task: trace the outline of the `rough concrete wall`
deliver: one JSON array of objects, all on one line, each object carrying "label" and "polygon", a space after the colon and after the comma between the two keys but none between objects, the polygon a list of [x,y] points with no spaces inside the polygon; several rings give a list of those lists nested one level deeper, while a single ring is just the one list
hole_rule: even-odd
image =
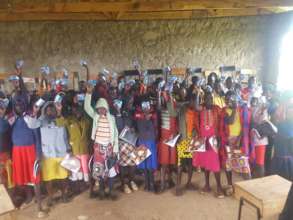
[{"label": "rough concrete wall", "polygon": [[78,60],[83,59],[87,60],[92,72],[97,72],[105,67],[111,70],[120,71],[132,68],[131,60],[136,57],[140,60],[143,68],[160,68],[168,65],[180,67],[193,66],[198,66],[208,69],[213,69],[223,64],[228,65],[235,65],[239,67],[255,69],[261,74],[264,64],[263,56],[266,48],[266,36],[270,28],[270,16],[248,17],[168,21],[128,22],[30,22],[0,23],[0,72],[12,71],[15,60],[20,58],[25,60],[25,73],[36,73],[42,65],[46,64],[58,70],[64,67],[71,71],[82,71]]}]

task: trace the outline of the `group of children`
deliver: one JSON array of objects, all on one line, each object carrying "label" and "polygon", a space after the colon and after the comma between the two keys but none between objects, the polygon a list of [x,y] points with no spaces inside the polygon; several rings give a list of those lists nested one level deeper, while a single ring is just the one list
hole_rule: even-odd
[{"label": "group of children", "polygon": [[[174,185],[172,177],[176,174],[176,195],[183,195],[182,172],[187,171],[186,188],[193,189],[192,176],[194,170],[202,170],[205,177],[205,184],[200,193],[212,192],[209,179],[210,173],[214,174],[217,186],[216,197],[220,199],[233,193],[232,172],[240,173],[244,178],[261,177],[272,171],[271,166],[276,168],[276,172],[289,179],[293,176],[290,172],[284,173],[283,166],[293,168],[293,159],[285,164],[284,159],[293,154],[290,150],[282,151],[272,161],[271,150],[275,139],[277,144],[285,141],[291,150],[291,130],[285,129],[292,125],[290,111],[291,95],[281,101],[276,101],[272,87],[261,88],[254,77],[249,78],[247,87],[243,88],[239,82],[235,82],[231,76],[222,81],[215,73],[210,73],[205,84],[200,76],[193,76],[181,82],[177,77],[158,78],[152,83],[146,83],[142,78],[135,80],[127,80],[123,77],[109,80],[104,74],[99,74],[96,81],[80,82],[79,91],[69,90],[65,84],[39,95],[26,90],[20,71],[11,81],[14,89],[11,95],[0,94],[0,171],[1,181],[11,192],[18,187],[26,194],[22,207],[32,202],[34,193],[38,206],[38,217],[46,217],[47,209],[42,206],[42,185],[47,193],[47,207],[53,206],[54,201],[53,197],[56,186],[61,192],[62,202],[68,202],[69,192],[77,193],[89,187],[91,198],[95,197],[95,185],[99,186],[98,197],[103,200],[107,195],[112,199],[116,199],[117,195],[114,191],[114,181],[119,174],[123,191],[127,194],[139,190],[135,179],[137,174],[144,176],[144,187],[146,191],[161,193]],[[126,129],[131,132],[135,143],[120,137]],[[223,188],[221,182],[221,170],[225,171],[228,185]],[[63,164],[71,162],[75,165],[78,160],[78,169],[74,171]],[[159,184],[155,184],[155,174],[159,172]],[[273,123],[281,124],[279,131]],[[110,188],[106,195],[106,187]],[[287,132],[284,139],[283,132]]]}]

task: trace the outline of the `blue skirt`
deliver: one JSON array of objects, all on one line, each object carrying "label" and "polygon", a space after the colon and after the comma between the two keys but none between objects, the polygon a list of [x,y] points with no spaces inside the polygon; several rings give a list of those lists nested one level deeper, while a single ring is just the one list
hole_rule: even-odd
[{"label": "blue skirt", "polygon": [[157,155],[157,149],[155,140],[140,140],[139,138],[138,143],[138,145],[143,145],[147,147],[151,152],[151,155],[144,161],[140,164],[138,166],[139,169],[145,169],[156,170],[158,166]]}]

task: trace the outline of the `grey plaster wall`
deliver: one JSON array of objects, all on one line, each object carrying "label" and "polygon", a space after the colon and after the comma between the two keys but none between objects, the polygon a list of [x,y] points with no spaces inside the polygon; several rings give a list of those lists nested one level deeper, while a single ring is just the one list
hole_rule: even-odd
[{"label": "grey plaster wall", "polygon": [[193,66],[198,66],[208,69],[213,69],[223,64],[228,65],[235,65],[241,68],[248,68],[257,70],[259,74],[263,74],[266,64],[267,40],[272,28],[272,16],[256,17],[220,18],[171,21],[124,22],[98,22],[94,21],[82,22],[22,22],[0,23],[0,72],[8,72],[13,70],[13,65],[16,59],[25,59],[24,71],[28,74],[36,74],[42,65],[47,64],[59,71],[64,67],[71,71],[83,71],[79,64],[80,59],[86,59],[92,72],[97,72],[105,67],[111,70],[120,71],[132,68],[132,58],[139,58],[143,68],[160,68],[168,65],[180,67]]}]

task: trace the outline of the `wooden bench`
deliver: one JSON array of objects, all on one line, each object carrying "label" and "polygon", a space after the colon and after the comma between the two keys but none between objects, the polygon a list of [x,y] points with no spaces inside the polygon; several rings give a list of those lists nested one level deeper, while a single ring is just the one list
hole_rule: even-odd
[{"label": "wooden bench", "polygon": [[238,216],[238,220],[242,219],[241,218],[242,208],[245,202],[246,203],[252,206],[256,209],[257,213],[257,218],[260,219],[264,217],[271,217],[280,214],[284,206],[292,183],[289,181],[277,175],[273,175],[271,176],[256,179],[238,182],[234,184],[235,190],[235,197],[240,200]]}]

